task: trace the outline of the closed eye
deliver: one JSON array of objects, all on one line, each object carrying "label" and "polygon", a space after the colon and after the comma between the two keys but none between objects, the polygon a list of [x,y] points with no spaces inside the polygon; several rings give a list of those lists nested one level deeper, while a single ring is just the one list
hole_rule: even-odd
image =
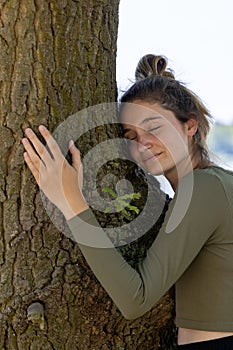
[{"label": "closed eye", "polygon": [[125,132],[124,136],[123,136],[127,141],[130,140],[135,140],[137,136],[135,133],[129,132]]},{"label": "closed eye", "polygon": [[149,132],[154,131],[155,131],[161,128],[161,126],[157,126],[157,127],[152,128],[147,131],[151,131]]},{"label": "closed eye", "polygon": [[[129,133],[126,132],[124,136],[124,139],[125,137],[126,141],[130,141],[135,140],[137,139],[137,135],[135,134],[131,135],[133,134]],[[161,128],[161,126],[157,126],[155,127],[154,127],[150,129],[147,130],[147,132],[154,132],[159,129]]]},{"label": "closed eye", "polygon": [[124,137],[124,139],[128,142],[129,141],[136,140],[136,137]]}]

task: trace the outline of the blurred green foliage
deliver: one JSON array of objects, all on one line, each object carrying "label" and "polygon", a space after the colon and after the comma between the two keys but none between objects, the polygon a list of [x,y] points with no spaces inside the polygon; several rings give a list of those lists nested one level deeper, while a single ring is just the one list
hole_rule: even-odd
[{"label": "blurred green foliage", "polygon": [[220,159],[228,164],[233,167],[233,125],[227,125],[216,123],[212,128],[210,134],[208,138],[208,145],[211,151],[219,157]]}]

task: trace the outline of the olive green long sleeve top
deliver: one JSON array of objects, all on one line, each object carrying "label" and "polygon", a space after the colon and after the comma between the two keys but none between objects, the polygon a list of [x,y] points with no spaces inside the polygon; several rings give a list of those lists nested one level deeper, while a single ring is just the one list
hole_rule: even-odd
[{"label": "olive green long sleeve top", "polygon": [[[147,256],[140,264],[137,271],[131,267],[114,247],[101,248],[94,244],[90,246],[85,244],[83,238],[92,236],[96,240],[105,234],[98,224],[91,210],[89,209],[77,216],[70,219],[68,224],[72,234],[80,244],[80,248],[92,270],[124,316],[128,319],[134,319],[142,315],[154,306],[172,285],[176,285],[176,326],[180,327],[210,331],[233,331],[233,173],[215,166],[204,169],[193,171],[193,186],[190,193],[190,175],[184,176],[181,180],[175,195],[171,201],[162,226],[157,237],[147,252]],[[182,194],[191,193],[185,205],[179,205],[179,190],[182,186]]]}]

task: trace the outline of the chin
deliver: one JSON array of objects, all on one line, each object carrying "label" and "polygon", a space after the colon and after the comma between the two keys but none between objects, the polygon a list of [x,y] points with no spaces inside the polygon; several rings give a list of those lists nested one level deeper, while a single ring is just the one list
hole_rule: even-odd
[{"label": "chin", "polygon": [[151,175],[156,176],[164,175],[164,170],[160,168],[159,169],[155,167],[142,167],[144,171]]}]

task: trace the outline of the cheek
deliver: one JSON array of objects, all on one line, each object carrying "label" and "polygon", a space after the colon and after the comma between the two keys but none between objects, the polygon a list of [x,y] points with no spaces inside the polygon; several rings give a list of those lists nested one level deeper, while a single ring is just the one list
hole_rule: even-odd
[{"label": "cheek", "polygon": [[131,157],[135,160],[139,159],[139,153],[137,148],[137,144],[132,145],[131,143],[128,147],[128,150]]},{"label": "cheek", "polygon": [[179,136],[175,137],[173,136],[168,141],[166,147],[167,151],[169,154],[169,155],[175,162],[188,156],[189,155],[189,151],[188,146],[187,139]]},{"label": "cheek", "polygon": [[172,148],[177,147],[182,149],[183,148],[187,148],[188,143],[188,139],[186,135],[183,130],[179,129],[181,128],[172,127],[167,130],[166,133],[160,135],[160,139],[161,143],[163,143],[166,148]]},{"label": "cheek", "polygon": [[160,162],[166,159],[172,161],[172,163],[176,164],[177,163],[182,159],[186,158],[188,155],[188,149],[187,138],[184,133],[183,130],[178,130],[174,127],[166,129],[166,132],[160,133],[159,138],[160,145],[158,149],[159,150],[163,151],[163,157],[160,158]]}]

